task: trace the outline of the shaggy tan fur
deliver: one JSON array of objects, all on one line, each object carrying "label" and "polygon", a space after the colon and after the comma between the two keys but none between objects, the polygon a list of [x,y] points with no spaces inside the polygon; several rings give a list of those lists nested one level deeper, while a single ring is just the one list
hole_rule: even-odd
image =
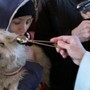
[{"label": "shaggy tan fur", "polygon": [[[23,45],[18,44],[16,40],[17,35],[13,33],[7,32],[3,30],[0,30],[0,90],[17,90],[18,85],[19,81],[24,77],[22,76],[26,74],[25,71],[25,70],[20,71],[20,72],[15,75],[11,76],[6,75],[6,74],[16,71],[20,66],[24,66],[27,59],[29,58],[30,59],[34,59],[31,61],[36,62],[42,65],[43,67],[43,72],[44,70],[42,81],[43,79],[43,82],[47,84],[49,87],[49,81],[50,71],[51,65],[49,59],[44,53],[43,51],[39,46],[35,45],[34,45],[30,47],[26,47]],[[31,52],[26,56],[26,54],[29,52],[27,51]]]},{"label": "shaggy tan fur", "polygon": [[11,76],[5,75],[7,74],[15,71],[20,68],[20,67],[25,65],[26,60],[26,56],[24,46],[17,43],[18,42],[14,39],[18,36],[16,34],[7,32],[3,30],[0,30],[0,90],[17,90],[17,88],[20,78],[21,80],[24,74],[25,74],[25,70],[20,71],[18,74]]}]

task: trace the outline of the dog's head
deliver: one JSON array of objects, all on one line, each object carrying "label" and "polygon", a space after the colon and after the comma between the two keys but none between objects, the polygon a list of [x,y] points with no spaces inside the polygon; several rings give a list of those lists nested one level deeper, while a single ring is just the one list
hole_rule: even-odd
[{"label": "dog's head", "polygon": [[24,46],[19,44],[20,43],[17,43],[16,39],[17,35],[15,33],[11,33],[4,30],[0,30],[0,68],[6,68],[10,69],[8,68],[18,67],[24,65],[26,60],[25,50]]}]

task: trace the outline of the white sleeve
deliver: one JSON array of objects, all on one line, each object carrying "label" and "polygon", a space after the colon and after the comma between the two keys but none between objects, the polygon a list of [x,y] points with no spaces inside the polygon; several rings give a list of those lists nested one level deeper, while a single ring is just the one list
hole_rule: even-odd
[{"label": "white sleeve", "polygon": [[76,79],[74,90],[90,90],[90,52],[86,52],[82,59],[82,60],[80,64],[79,68]]}]

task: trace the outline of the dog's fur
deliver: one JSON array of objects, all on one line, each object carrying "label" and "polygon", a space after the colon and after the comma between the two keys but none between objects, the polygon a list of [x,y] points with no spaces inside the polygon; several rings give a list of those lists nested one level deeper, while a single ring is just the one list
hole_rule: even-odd
[{"label": "dog's fur", "polygon": [[20,80],[20,78],[21,80],[24,74],[25,74],[25,70],[22,70],[18,73],[12,76],[8,76],[7,74],[15,71],[18,69],[20,68],[18,67],[24,66],[26,61],[25,50],[24,46],[17,43],[18,42],[14,39],[18,36],[16,34],[7,32],[4,30],[0,30],[0,90],[17,90],[18,84]]},{"label": "dog's fur", "polygon": [[[10,76],[6,74],[11,73],[17,70],[20,66],[24,66],[28,56],[26,56],[26,47],[23,45],[18,44],[16,40],[17,35],[13,33],[7,32],[4,30],[0,30],[0,90],[19,90],[17,89],[19,81],[24,77],[22,76],[26,74],[25,70],[21,70],[20,72],[15,75],[11,76]],[[34,53],[34,57],[32,61],[36,62],[42,65],[43,67],[44,72],[43,75],[43,82],[47,84],[48,87],[49,85],[49,78],[51,63],[50,65],[49,59],[44,53],[42,49],[40,47],[36,46],[33,46],[31,47]],[[30,49],[30,55],[32,51]],[[32,58],[29,54],[30,58],[29,59],[31,58],[32,60]]]}]

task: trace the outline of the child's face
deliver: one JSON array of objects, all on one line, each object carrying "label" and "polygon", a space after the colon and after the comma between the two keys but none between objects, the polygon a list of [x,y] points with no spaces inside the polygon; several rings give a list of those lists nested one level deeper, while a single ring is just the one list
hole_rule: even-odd
[{"label": "child's face", "polygon": [[23,17],[19,17],[12,20],[10,27],[10,32],[13,32],[20,35],[26,34],[25,33],[29,28],[31,24],[33,19],[32,16],[21,16]]}]

